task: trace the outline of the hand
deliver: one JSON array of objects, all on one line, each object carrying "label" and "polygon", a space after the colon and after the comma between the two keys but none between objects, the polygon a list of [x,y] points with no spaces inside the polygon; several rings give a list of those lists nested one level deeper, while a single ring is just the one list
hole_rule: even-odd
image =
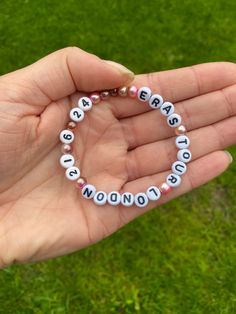
[{"label": "hand", "polygon": [[[66,125],[69,109],[74,106],[80,95],[76,90],[85,92],[108,89],[128,84],[133,76],[128,72],[124,72],[101,60],[76,48],[68,48],[52,54],[30,66],[4,76],[0,77],[0,152],[1,156],[0,171],[1,175],[0,190],[0,267],[16,262],[36,261],[68,253],[89,245],[109,235],[133,219],[161,203],[166,202],[205,183],[224,171],[231,161],[229,155],[221,150],[236,142],[235,116],[236,108],[236,65],[228,63],[212,63],[170,71],[136,76],[134,84],[138,86],[146,85],[177,105],[175,110],[181,114],[192,144],[191,149],[194,158],[188,165],[188,171],[183,177],[182,185],[155,203],[149,203],[148,208],[141,209],[134,206],[129,208],[105,206],[97,207],[92,201],[84,200],[74,185],[65,178],[64,172],[58,164],[60,153],[59,133]],[[98,188],[107,192],[112,190],[136,192],[143,191],[150,185],[163,182],[170,166],[177,156],[172,137],[173,133],[158,112],[150,109],[148,105],[128,98],[111,98],[96,105],[76,130],[76,150],[82,175]]]}]

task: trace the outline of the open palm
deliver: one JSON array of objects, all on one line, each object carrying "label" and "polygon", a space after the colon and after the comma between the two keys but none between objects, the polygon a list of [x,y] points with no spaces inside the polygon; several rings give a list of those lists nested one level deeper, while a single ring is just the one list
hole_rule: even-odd
[{"label": "open palm", "polygon": [[[1,175],[0,188],[0,265],[3,267],[13,262],[35,261],[72,252],[100,240],[109,235],[139,215],[210,180],[224,171],[230,163],[230,157],[221,149],[235,143],[236,81],[236,65],[228,63],[212,63],[170,71],[136,76],[134,83],[138,86],[145,85],[176,104],[176,111],[181,114],[189,133],[193,161],[189,164],[187,174],[183,176],[183,182],[181,186],[144,209],[133,207],[127,208],[120,206],[97,206],[90,200],[84,200],[74,185],[65,178],[64,172],[59,165],[60,149],[58,134],[66,125],[69,109],[75,105],[81,93],[118,87],[129,83],[130,75],[95,57],[76,48],[68,48],[57,52],[24,69],[0,77],[0,152],[1,156],[0,171]],[[98,189],[107,192],[112,190],[136,192],[145,191],[149,185],[158,185],[164,181],[172,163],[176,158],[176,150],[174,146],[173,131],[169,129],[163,116],[157,111],[150,110],[149,106],[129,98],[112,97],[96,106],[88,113],[82,123],[76,128],[74,146],[76,162],[85,178]]]}]

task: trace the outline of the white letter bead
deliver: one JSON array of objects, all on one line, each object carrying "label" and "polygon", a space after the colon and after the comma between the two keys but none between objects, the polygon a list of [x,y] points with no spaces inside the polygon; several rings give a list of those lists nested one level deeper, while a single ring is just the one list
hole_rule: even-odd
[{"label": "white letter bead", "polygon": [[90,98],[86,97],[83,97],[79,99],[78,104],[79,108],[84,111],[87,111],[91,109],[92,107],[92,100],[91,102]]},{"label": "white letter bead", "polygon": [[136,206],[141,207],[145,207],[148,203],[148,198],[146,194],[144,193],[137,193],[134,197],[134,201],[136,205]]},{"label": "white letter bead", "polygon": [[160,111],[164,116],[168,116],[173,114],[174,112],[174,105],[172,103],[168,102],[164,102],[162,106],[160,107]]},{"label": "white letter bead", "polygon": [[149,100],[149,104],[151,108],[156,109],[160,108],[163,103],[163,99],[160,95],[156,94],[154,94],[154,96],[153,94]]},{"label": "white letter bead", "polygon": [[68,168],[73,166],[74,165],[74,161],[75,161],[73,156],[70,154],[66,154],[62,155],[60,159],[60,163],[63,168]]},{"label": "white letter bead", "polygon": [[80,176],[80,172],[79,168],[72,166],[74,167],[67,168],[66,171],[66,176],[68,179],[73,181],[78,179]]},{"label": "white letter bead", "polygon": [[127,207],[132,206],[134,202],[134,195],[132,193],[126,192],[122,194],[121,197],[121,201],[122,205],[126,206]]},{"label": "white letter bead", "polygon": [[84,111],[79,108],[73,108],[72,110],[71,108],[70,115],[71,120],[76,121],[74,122],[79,122],[83,120],[84,118]]},{"label": "white letter bead", "polygon": [[150,98],[152,93],[150,89],[151,88],[146,87],[142,87],[138,90],[138,94],[137,95],[139,100],[145,102],[147,102]]},{"label": "white letter bead", "polygon": [[106,193],[102,191],[98,191],[95,195],[93,199],[95,204],[100,206],[105,204],[107,200],[107,195]]},{"label": "white letter bead", "polygon": [[176,139],[175,143],[177,148],[182,149],[188,148],[190,144],[190,142],[189,138],[185,135],[179,135],[181,136],[177,136]]},{"label": "white letter bead", "polygon": [[60,132],[60,141],[65,144],[69,144],[73,142],[74,138],[74,135],[72,131],[68,130],[64,130]]},{"label": "white letter bead", "polygon": [[180,125],[182,120],[180,115],[179,115],[175,113],[172,114],[167,117],[167,122],[169,126],[174,128],[179,126]]},{"label": "white letter bead", "polygon": [[93,185],[89,184],[88,184],[84,186],[81,192],[83,197],[87,199],[92,199],[96,193],[96,189]]},{"label": "white letter bead", "polygon": [[151,201],[155,201],[159,199],[161,195],[161,193],[159,189],[155,186],[151,186],[147,189],[146,193],[148,197]]},{"label": "white letter bead", "polygon": [[180,161],[177,161],[173,163],[172,166],[172,172],[180,176],[184,174],[186,172],[187,168],[186,164],[184,162]]},{"label": "white letter bead", "polygon": [[178,160],[183,161],[181,162],[188,163],[190,161],[192,156],[191,157],[191,153],[190,150],[186,149],[182,149],[178,151],[177,156]]},{"label": "white letter bead", "polygon": [[168,175],[166,179],[167,184],[172,187],[176,187],[180,185],[181,183],[181,177],[179,175],[172,173]]},{"label": "white letter bead", "polygon": [[107,200],[109,204],[114,206],[120,204],[121,200],[121,197],[119,193],[115,191],[113,191],[109,193],[107,199]]}]

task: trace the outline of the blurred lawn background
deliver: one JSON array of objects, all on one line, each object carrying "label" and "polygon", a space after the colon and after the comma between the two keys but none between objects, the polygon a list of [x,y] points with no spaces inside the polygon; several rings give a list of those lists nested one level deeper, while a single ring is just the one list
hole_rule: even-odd
[{"label": "blurred lawn background", "polygon": [[[236,180],[235,175],[236,165],[232,164],[226,173],[207,185],[137,219],[108,239],[72,255],[32,265],[14,266],[0,272],[0,313],[26,314],[87,313],[164,313],[169,314],[181,313],[185,314],[210,313],[228,314],[236,313]],[[116,1],[71,0],[63,1],[16,0],[0,1],[0,75],[31,63],[53,51],[66,46],[76,45],[103,58],[117,61],[122,63],[137,73],[156,71],[211,61],[236,61],[236,1],[216,0],[172,0],[144,1],[124,0]],[[229,149],[236,157],[235,148]]]}]

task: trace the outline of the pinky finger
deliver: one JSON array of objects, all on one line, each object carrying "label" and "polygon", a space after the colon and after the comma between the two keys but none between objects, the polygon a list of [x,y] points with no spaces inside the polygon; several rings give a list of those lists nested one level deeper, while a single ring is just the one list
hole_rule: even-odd
[{"label": "pinky finger", "polygon": [[[163,195],[161,197],[158,201],[154,202],[150,201],[147,207],[141,208],[133,206],[128,209],[123,207],[120,208],[120,214],[124,222],[127,223],[138,216],[143,214],[149,210],[157,206],[165,203],[198,187],[204,184],[223,173],[227,169],[229,165],[232,161],[232,157],[228,152],[224,151],[215,151],[196,160],[188,164],[188,169],[185,175],[182,176],[182,183],[178,188],[174,188],[169,194]],[[166,175],[170,172],[165,172],[157,174],[151,176],[140,178],[136,180],[128,182],[123,186],[121,193],[128,191],[134,193],[134,194],[146,190],[149,186],[154,185],[159,186],[163,182],[165,182]]]}]

